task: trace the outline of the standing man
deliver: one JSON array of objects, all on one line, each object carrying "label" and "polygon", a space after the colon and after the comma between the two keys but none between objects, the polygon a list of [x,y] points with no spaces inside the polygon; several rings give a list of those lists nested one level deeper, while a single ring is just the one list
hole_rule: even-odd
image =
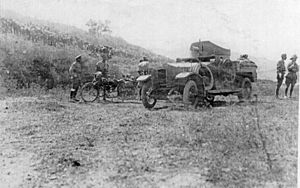
[{"label": "standing man", "polygon": [[102,61],[97,62],[96,65],[96,71],[101,71],[103,75],[104,78],[108,78],[108,73],[109,69],[108,60],[112,58],[112,47],[106,46],[104,46],[99,49],[101,57],[102,57]]},{"label": "standing man", "polygon": [[77,102],[80,100],[76,99],[77,92],[80,86],[81,81],[82,67],[82,62],[81,55],[79,55],[75,58],[75,62],[72,63],[69,69],[69,72],[71,80],[72,86],[70,94],[70,102]]},{"label": "standing man", "polygon": [[[149,61],[147,57],[142,57],[144,58],[139,61],[140,63],[138,65],[138,73],[141,77],[141,75],[145,75],[149,74]],[[137,87],[138,87],[138,97],[140,101],[141,99],[141,91],[142,89],[140,85],[139,86],[140,82]]]},{"label": "standing man", "polygon": [[287,98],[288,89],[290,85],[291,85],[289,98],[293,97],[292,96],[293,89],[295,84],[296,84],[297,79],[297,75],[296,74],[299,70],[298,64],[296,63],[297,57],[298,56],[294,55],[289,59],[293,60],[288,64],[287,68],[288,70],[288,74],[286,76],[286,83],[285,98]]},{"label": "standing man", "polygon": [[287,59],[287,55],[286,54],[282,54],[281,56],[281,60],[279,62],[278,60],[277,67],[277,83],[276,94],[276,98],[279,98],[279,91],[283,81],[286,69],[285,66],[285,60]]},{"label": "standing man", "polygon": [[108,86],[106,90],[105,88],[103,95],[103,100],[106,100],[106,93],[105,93],[108,88],[108,90],[112,89],[113,90],[117,87],[115,82],[109,79],[109,67],[108,60],[112,58],[112,47],[106,46],[102,46],[99,51],[102,58],[102,61],[97,62],[96,65],[96,72],[100,71],[102,73],[102,77],[106,79],[101,80],[104,81],[106,86]]},{"label": "standing man", "polygon": [[100,71],[102,74],[104,78],[108,78],[108,74],[109,66],[107,62],[107,59],[102,59],[102,61],[97,62],[96,65],[96,72]]}]

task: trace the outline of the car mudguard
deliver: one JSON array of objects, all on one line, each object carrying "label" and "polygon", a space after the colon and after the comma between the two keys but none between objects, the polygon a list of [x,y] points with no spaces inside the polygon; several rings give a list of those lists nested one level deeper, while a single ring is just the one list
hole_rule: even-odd
[{"label": "car mudguard", "polygon": [[202,76],[194,72],[182,72],[180,73],[175,76],[175,80],[178,86],[182,88],[183,88],[188,80],[194,80],[196,83],[199,89],[200,88],[204,87],[203,79]]},{"label": "car mudguard", "polygon": [[182,72],[178,74],[175,76],[175,79],[183,79],[188,77],[193,74],[196,74],[193,72]]},{"label": "car mudguard", "polygon": [[145,82],[149,80],[150,80],[151,76],[152,75],[142,75],[138,77],[137,80],[139,82]]}]

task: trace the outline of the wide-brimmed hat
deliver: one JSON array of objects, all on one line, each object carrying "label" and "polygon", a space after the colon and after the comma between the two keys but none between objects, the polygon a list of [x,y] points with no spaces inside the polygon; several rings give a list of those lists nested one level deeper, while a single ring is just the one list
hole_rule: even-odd
[{"label": "wide-brimmed hat", "polygon": [[293,55],[290,59],[292,60],[293,59],[297,59],[297,55]]}]

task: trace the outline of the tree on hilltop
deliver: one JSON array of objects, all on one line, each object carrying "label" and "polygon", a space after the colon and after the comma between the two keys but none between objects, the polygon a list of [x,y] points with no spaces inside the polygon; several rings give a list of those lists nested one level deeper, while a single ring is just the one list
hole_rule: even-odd
[{"label": "tree on hilltop", "polygon": [[88,32],[93,35],[98,36],[100,36],[106,33],[106,34],[110,34],[112,32],[110,28],[111,21],[110,20],[106,20],[104,21],[100,20],[96,21],[92,19],[90,19],[86,24],[88,27]]}]

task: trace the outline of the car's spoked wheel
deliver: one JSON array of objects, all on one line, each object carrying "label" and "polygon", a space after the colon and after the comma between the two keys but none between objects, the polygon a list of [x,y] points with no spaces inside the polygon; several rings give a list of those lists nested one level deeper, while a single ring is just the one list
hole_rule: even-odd
[{"label": "car's spoked wheel", "polygon": [[243,81],[242,85],[242,89],[240,93],[238,95],[239,100],[244,100],[242,99],[249,100],[251,99],[252,89],[251,82],[249,78],[245,78]]},{"label": "car's spoked wheel", "polygon": [[195,108],[197,106],[198,100],[198,89],[195,81],[191,80],[189,80],[186,84],[184,88],[183,95],[183,103],[186,105],[190,105]]},{"label": "car's spoked wheel", "polygon": [[99,91],[96,87],[92,82],[90,82],[85,84],[84,84],[81,90],[81,97],[84,102],[93,102],[97,99],[99,95]]},{"label": "car's spoked wheel", "polygon": [[145,83],[145,85],[144,83],[142,87],[141,94],[142,102],[145,108],[149,108],[149,109],[154,107],[157,101],[156,99],[151,97],[150,94],[151,90],[151,86],[149,85],[152,83]]}]

